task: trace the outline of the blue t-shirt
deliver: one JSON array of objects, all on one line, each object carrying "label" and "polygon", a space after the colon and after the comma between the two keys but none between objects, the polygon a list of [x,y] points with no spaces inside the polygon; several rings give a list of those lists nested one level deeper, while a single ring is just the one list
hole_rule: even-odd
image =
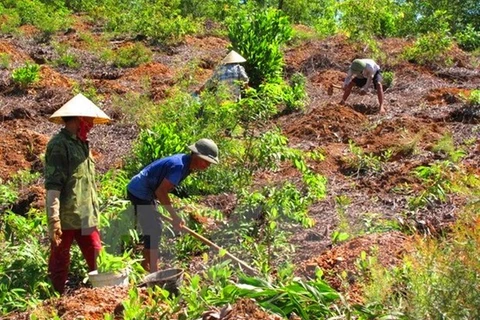
[{"label": "blue t-shirt", "polygon": [[189,168],[191,160],[191,156],[186,154],[177,154],[157,160],[148,165],[132,178],[127,187],[127,190],[136,197],[140,199],[149,201],[155,199],[155,191],[164,179],[166,179],[176,186],[191,173],[190,172]]}]

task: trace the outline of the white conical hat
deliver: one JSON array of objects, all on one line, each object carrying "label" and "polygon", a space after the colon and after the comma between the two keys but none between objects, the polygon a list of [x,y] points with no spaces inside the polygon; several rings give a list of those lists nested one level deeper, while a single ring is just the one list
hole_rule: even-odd
[{"label": "white conical hat", "polygon": [[246,61],[246,59],[244,58],[234,50],[231,50],[226,57],[222,60],[222,64],[237,63],[247,62]]},{"label": "white conical hat", "polygon": [[83,117],[89,117],[94,118],[93,124],[102,124],[107,123],[112,120],[99,108],[90,100],[80,93],[74,97],[66,103],[52,115],[49,117],[49,121],[59,124],[64,123],[61,117],[74,117],[78,116]]}]

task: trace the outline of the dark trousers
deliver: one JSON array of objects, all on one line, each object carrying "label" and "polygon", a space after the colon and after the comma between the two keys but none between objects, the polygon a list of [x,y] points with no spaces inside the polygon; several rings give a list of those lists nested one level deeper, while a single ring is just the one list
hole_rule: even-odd
[{"label": "dark trousers", "polygon": [[160,239],[162,230],[162,221],[154,200],[146,200],[140,199],[127,191],[127,197],[131,202],[134,207],[136,219],[135,219],[139,224],[141,228],[142,232],[141,238],[143,242],[145,249],[158,249]]}]

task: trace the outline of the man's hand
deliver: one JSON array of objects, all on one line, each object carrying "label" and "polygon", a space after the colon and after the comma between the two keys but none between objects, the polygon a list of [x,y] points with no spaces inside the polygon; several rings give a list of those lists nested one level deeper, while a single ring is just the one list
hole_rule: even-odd
[{"label": "man's hand", "polygon": [[58,218],[56,219],[49,219],[48,223],[49,235],[50,239],[52,243],[55,247],[59,246],[61,242],[61,238],[62,234],[61,227],[60,219]]},{"label": "man's hand", "polygon": [[180,232],[182,231],[185,224],[183,220],[176,214],[174,215],[172,215],[172,225],[174,229],[176,232]]},{"label": "man's hand", "polygon": [[46,202],[47,220],[48,225],[49,237],[53,246],[57,247],[61,242],[62,230],[61,232],[60,212],[59,214],[60,207],[60,203],[59,199],[60,195],[60,191],[54,190],[47,190]]}]

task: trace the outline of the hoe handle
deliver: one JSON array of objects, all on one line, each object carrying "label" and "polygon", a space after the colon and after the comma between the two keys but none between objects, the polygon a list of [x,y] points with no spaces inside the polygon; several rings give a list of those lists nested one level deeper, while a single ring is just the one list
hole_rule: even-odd
[{"label": "hoe handle", "polygon": [[[252,274],[258,275],[260,274],[257,270],[250,266],[245,262],[236,257],[224,249],[213,242],[194,231],[189,228],[183,225],[182,229],[190,234],[194,237],[210,247],[215,249],[219,252],[224,251],[225,255],[239,264],[244,268],[250,272]],[[170,218],[162,215],[161,218],[167,221],[172,224],[173,220]]]}]

